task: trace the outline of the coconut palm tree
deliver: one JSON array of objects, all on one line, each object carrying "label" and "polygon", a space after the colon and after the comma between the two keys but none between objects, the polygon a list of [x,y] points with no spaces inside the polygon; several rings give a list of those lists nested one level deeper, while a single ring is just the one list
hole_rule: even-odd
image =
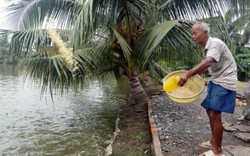
[{"label": "coconut palm tree", "polygon": [[[63,91],[64,88],[73,85],[77,87],[84,82],[84,77],[91,75],[101,75],[110,71],[114,72],[116,76],[124,75],[130,80],[131,92],[131,96],[135,103],[146,96],[145,92],[139,80],[139,74],[148,71],[151,76],[159,80],[163,77],[164,73],[158,62],[162,60],[170,60],[174,58],[195,57],[197,54],[191,41],[189,30],[192,22],[183,19],[186,18],[193,19],[206,17],[228,8],[227,2],[219,3],[214,0],[186,0],[182,1],[174,0],[169,1],[165,0],[87,0],[83,1],[73,0],[20,0],[13,3],[6,8],[9,13],[6,17],[15,21],[11,45],[11,51],[18,57],[22,56],[28,58],[27,75],[33,78],[40,78],[43,91],[50,90]],[[47,32],[45,26],[47,22],[51,23],[58,36],[53,38],[61,38],[65,47],[74,54],[73,60],[77,62],[77,70],[73,70],[69,67],[59,51],[60,47],[56,47],[55,42]]]}]

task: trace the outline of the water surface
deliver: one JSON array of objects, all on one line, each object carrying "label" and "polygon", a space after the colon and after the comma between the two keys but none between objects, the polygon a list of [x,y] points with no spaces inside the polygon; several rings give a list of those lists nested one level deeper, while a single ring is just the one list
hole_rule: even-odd
[{"label": "water surface", "polygon": [[13,155],[46,156],[77,155],[92,156],[104,155],[104,151],[108,144],[107,140],[111,139],[113,134],[115,121],[120,107],[124,104],[128,96],[128,88],[124,86],[118,87],[114,79],[111,75],[101,83],[96,80],[86,83],[85,87],[77,94],[70,90],[66,95],[54,97],[54,102],[53,104],[48,93],[42,97],[40,95],[40,86],[23,82],[23,72],[15,71],[13,66],[0,65],[0,155],[6,156]]}]

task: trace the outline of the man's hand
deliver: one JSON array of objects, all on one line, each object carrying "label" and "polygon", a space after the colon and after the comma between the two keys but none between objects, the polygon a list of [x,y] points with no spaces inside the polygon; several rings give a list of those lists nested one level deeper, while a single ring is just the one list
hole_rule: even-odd
[{"label": "man's hand", "polygon": [[187,81],[189,77],[193,76],[193,75],[202,73],[208,69],[212,64],[214,61],[215,63],[215,59],[212,57],[207,57],[206,59],[201,62],[196,66],[182,75],[181,77],[180,75],[180,79],[178,83],[179,86],[183,86]]},{"label": "man's hand", "polygon": [[189,76],[188,78],[188,73],[187,72],[185,73],[182,75],[181,75],[179,80],[178,85],[182,87],[188,80]]}]

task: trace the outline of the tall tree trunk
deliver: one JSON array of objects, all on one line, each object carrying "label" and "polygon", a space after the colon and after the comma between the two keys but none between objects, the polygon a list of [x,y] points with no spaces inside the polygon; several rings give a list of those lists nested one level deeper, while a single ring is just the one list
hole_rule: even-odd
[{"label": "tall tree trunk", "polygon": [[133,71],[130,77],[130,83],[131,93],[129,99],[129,103],[132,104],[137,104],[147,102],[148,98],[147,94],[141,84],[141,82],[140,82],[138,73],[135,71]]}]

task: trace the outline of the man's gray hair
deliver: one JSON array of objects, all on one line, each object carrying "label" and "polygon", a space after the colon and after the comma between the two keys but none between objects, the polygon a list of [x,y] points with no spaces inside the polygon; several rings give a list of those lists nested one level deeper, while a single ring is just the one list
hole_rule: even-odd
[{"label": "man's gray hair", "polygon": [[207,31],[209,35],[210,32],[210,29],[209,24],[208,24],[204,22],[198,22],[194,24],[194,26],[198,26],[202,31]]}]

